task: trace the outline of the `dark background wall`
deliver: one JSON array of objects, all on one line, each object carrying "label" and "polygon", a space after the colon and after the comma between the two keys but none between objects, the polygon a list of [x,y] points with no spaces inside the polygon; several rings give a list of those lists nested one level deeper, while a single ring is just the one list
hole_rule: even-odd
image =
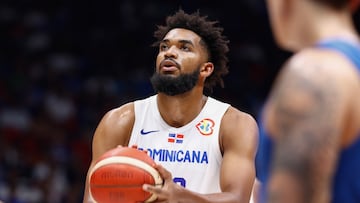
[{"label": "dark background wall", "polygon": [[[280,66],[289,55],[275,45],[270,31],[264,1],[246,0],[231,3],[219,1],[195,0],[174,0],[170,1],[158,0],[106,0],[102,1],[68,0],[1,0],[0,5],[0,200],[11,203],[65,202],[70,203],[81,202],[85,177],[90,160],[92,134],[104,113],[129,101],[147,96],[153,93],[149,80],[154,68],[156,50],[150,46],[154,40],[153,32],[158,24],[163,24],[166,16],[181,8],[188,12],[199,10],[213,20],[218,20],[224,28],[224,34],[230,39],[230,74],[225,77],[225,89],[217,88],[212,96],[227,102],[240,109],[251,114],[257,119],[260,107]],[[357,13],[356,18],[357,26],[360,21]]]}]

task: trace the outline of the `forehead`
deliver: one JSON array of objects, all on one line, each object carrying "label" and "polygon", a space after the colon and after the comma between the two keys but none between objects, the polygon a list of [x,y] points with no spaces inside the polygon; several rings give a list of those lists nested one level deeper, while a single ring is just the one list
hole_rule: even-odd
[{"label": "forehead", "polygon": [[199,43],[201,39],[199,35],[198,35],[194,32],[190,30],[181,28],[175,28],[171,30],[165,35],[165,36],[163,40],[178,41],[186,40],[191,41],[195,44],[199,44]]}]

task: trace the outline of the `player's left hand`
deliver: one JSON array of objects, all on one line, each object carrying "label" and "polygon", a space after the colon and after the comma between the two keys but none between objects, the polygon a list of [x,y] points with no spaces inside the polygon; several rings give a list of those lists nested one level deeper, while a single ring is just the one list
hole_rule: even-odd
[{"label": "player's left hand", "polygon": [[157,197],[157,198],[154,203],[176,203],[180,201],[183,197],[181,196],[185,193],[185,188],[173,182],[172,175],[170,172],[160,165],[158,163],[157,165],[153,167],[158,171],[163,179],[164,182],[162,187],[161,188],[146,184],[143,185],[143,190],[148,191],[146,192],[154,193]]}]

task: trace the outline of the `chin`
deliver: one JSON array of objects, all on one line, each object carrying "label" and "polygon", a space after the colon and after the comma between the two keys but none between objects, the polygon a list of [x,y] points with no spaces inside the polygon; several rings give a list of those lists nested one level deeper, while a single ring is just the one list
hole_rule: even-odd
[{"label": "chin", "polygon": [[167,73],[162,73],[160,75],[163,77],[172,78],[176,78],[179,76],[177,74]]}]

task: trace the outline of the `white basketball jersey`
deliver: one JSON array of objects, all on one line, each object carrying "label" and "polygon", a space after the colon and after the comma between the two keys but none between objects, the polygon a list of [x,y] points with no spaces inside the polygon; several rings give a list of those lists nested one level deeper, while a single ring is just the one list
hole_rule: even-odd
[{"label": "white basketball jersey", "polygon": [[192,191],[205,194],[210,193],[221,192],[219,182],[220,168],[222,157],[219,145],[219,130],[222,118],[224,114],[230,105],[208,97],[207,102],[198,116],[188,124],[179,128],[169,126],[162,118],[158,109],[156,95],[134,102],[135,110],[135,121],[130,140],[129,146],[136,144],[139,148],[148,150],[148,153],[155,161],[163,166],[173,174],[173,181]]}]

